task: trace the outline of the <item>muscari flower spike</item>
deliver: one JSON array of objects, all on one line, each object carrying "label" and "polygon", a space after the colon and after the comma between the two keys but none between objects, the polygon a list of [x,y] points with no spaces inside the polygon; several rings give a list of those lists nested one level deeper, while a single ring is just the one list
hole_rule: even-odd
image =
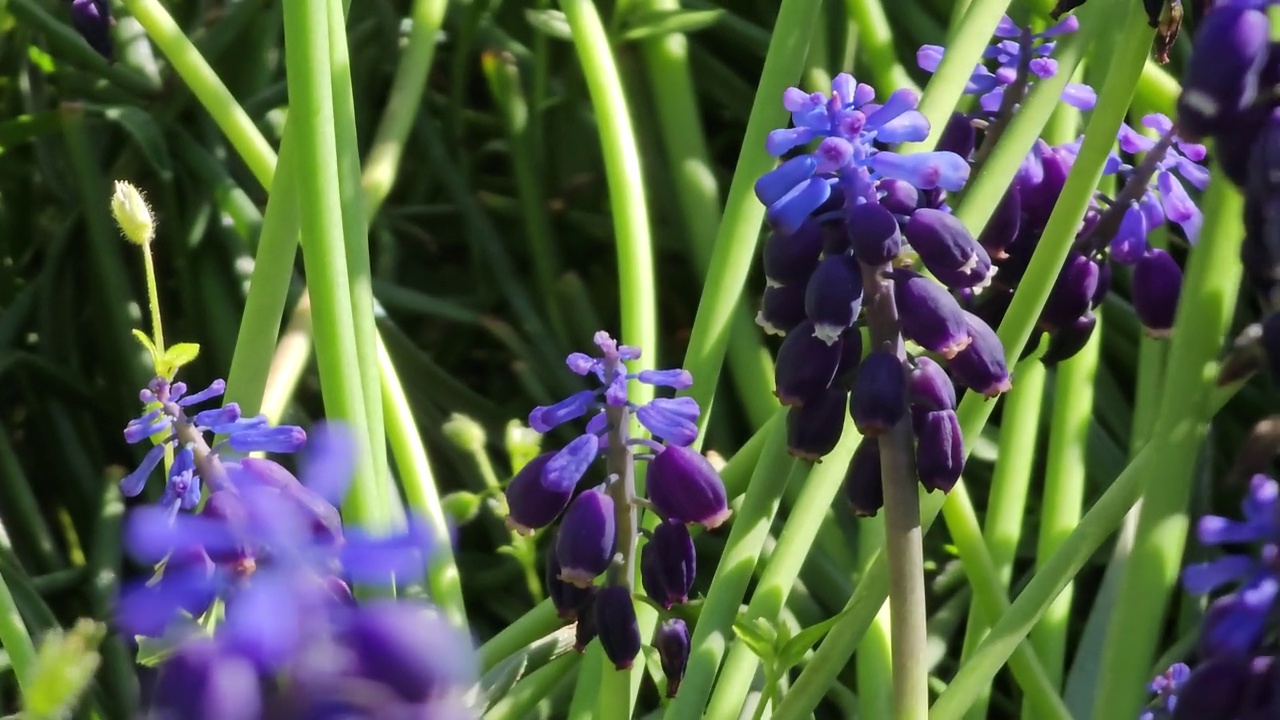
[{"label": "muscari flower spike", "polygon": [[[1202,212],[1188,194],[1182,180],[1203,191],[1209,182],[1209,171],[1203,164],[1207,155],[1206,146],[1188,141],[1174,134],[1173,142],[1157,165],[1149,187],[1138,201],[1131,203],[1126,210],[1117,233],[1111,241],[1111,256],[1120,263],[1131,264],[1138,261],[1147,248],[1146,237],[1168,220],[1180,226],[1189,242],[1196,243],[1203,221]],[[1133,154],[1150,151],[1157,143],[1126,124],[1122,124],[1118,137],[1121,150]],[[1143,117],[1141,125],[1162,135],[1167,135],[1174,132],[1172,121],[1164,114],[1152,113]],[[1106,174],[1117,173],[1122,179],[1132,174],[1134,166],[1120,162],[1113,154],[1104,168]]]},{"label": "muscari flower spike", "polygon": [[922,190],[940,189],[956,191],[968,180],[969,164],[957,154],[943,151],[905,155],[879,149],[876,144],[893,144],[925,140],[930,130],[926,118],[915,109],[920,99],[915,92],[904,88],[894,92],[881,104],[875,103],[875,88],[856,82],[853,76],[843,72],[833,80],[830,94],[808,93],[794,87],[786,89],[782,104],[791,114],[793,127],[771,131],[766,142],[766,150],[778,158],[798,147],[816,140],[820,141],[815,152],[796,155],[760,178],[755,185],[756,196],[768,208],[767,216],[771,225],[787,234],[795,233],[806,219],[831,198],[834,185],[843,186],[846,207],[853,207],[855,198],[875,200],[875,180],[896,178]]},{"label": "muscari flower spike", "polygon": [[1221,655],[1241,655],[1253,652],[1264,635],[1269,618],[1273,615],[1280,584],[1280,484],[1265,475],[1256,475],[1251,479],[1249,490],[1242,503],[1243,519],[1237,520],[1211,515],[1202,516],[1197,528],[1198,539],[1203,545],[1258,544],[1257,555],[1227,554],[1208,562],[1188,566],[1183,573],[1183,585],[1191,594],[1206,594],[1224,586],[1235,586],[1234,591],[1214,601],[1207,613],[1201,633],[1201,654],[1206,657]]},{"label": "muscari flower spike", "polygon": [[[997,67],[994,72],[981,64],[977,65],[966,85],[964,94],[979,95],[979,106],[988,113],[996,113],[1001,107],[1005,90],[1017,80],[1019,65],[1024,53],[1029,53],[1028,70],[1035,78],[1048,79],[1057,73],[1057,61],[1050,57],[1056,45],[1056,38],[1079,30],[1079,21],[1073,16],[1066,17],[1039,34],[1018,27],[1006,14],[1001,19],[994,34],[999,41],[987,47],[983,58],[996,61]],[[1077,83],[1068,83],[1063,90],[1062,101],[1080,110],[1091,110],[1096,103],[1097,95],[1089,86]],[[917,65],[926,72],[936,73],[946,50],[939,45],[922,45],[917,54]]]}]

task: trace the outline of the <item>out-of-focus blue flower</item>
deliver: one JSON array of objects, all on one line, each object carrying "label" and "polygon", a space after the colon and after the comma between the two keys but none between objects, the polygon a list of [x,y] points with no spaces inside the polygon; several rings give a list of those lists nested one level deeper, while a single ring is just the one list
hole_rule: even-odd
[{"label": "out-of-focus blue flower", "polygon": [[875,89],[842,72],[833,80],[830,94],[806,93],[795,86],[784,91],[783,106],[791,113],[792,127],[772,131],[765,142],[768,153],[780,157],[800,146],[819,140],[814,152],[795,156],[760,178],[755,185],[756,196],[768,209],[769,222],[786,233],[794,233],[804,220],[831,197],[833,185],[842,184],[846,203],[852,206],[854,199],[876,200],[874,180],[885,178],[903,180],[920,189],[960,190],[968,179],[969,164],[957,154],[944,151],[904,155],[880,149],[876,144],[893,144],[925,140],[929,133],[929,123],[916,109],[919,99],[915,92],[904,88],[894,92],[881,104],[874,103]]},{"label": "out-of-focus blue flower", "polygon": [[70,9],[72,25],[91,47],[109,61],[115,59],[109,31],[113,21],[110,11],[109,0],[70,0]]},{"label": "out-of-focus blue flower", "polygon": [[[1140,200],[1132,204],[1126,211],[1119,230],[1111,244],[1113,257],[1119,262],[1130,264],[1137,261],[1146,249],[1146,236],[1168,220],[1180,225],[1190,243],[1197,241],[1204,216],[1184,188],[1183,179],[1199,190],[1204,190],[1209,180],[1209,171],[1203,164],[1207,154],[1205,146],[1180,139],[1175,134],[1173,143],[1158,164],[1150,185]],[[1157,143],[1126,124],[1122,124],[1119,134],[1120,149],[1128,153],[1148,152]],[[1172,121],[1164,114],[1152,113],[1142,119],[1142,125],[1163,135],[1172,132]],[[1133,165],[1122,163],[1113,155],[1104,169],[1104,173],[1117,173],[1123,179],[1134,171]]]},{"label": "out-of-focus blue flower", "polygon": [[[1057,61],[1050,57],[1056,45],[1054,38],[1077,31],[1080,23],[1075,16],[1068,16],[1041,33],[1032,33],[1019,27],[1005,14],[998,25],[994,34],[999,40],[984,51],[984,59],[996,60],[997,66],[994,72],[981,64],[976,66],[964,90],[965,94],[978,95],[981,108],[988,113],[995,113],[1000,109],[1006,87],[1017,81],[1019,63],[1025,53],[1029,53],[1028,70],[1038,79],[1048,79],[1057,73]],[[1062,100],[1077,109],[1089,111],[1097,102],[1096,92],[1086,84],[1068,83],[1062,92]],[[930,73],[936,73],[946,49],[937,45],[924,45],[917,52],[918,67]]]},{"label": "out-of-focus blue flower", "polygon": [[1265,632],[1268,619],[1274,612],[1280,587],[1280,484],[1265,475],[1254,475],[1243,503],[1243,521],[1211,515],[1202,517],[1197,528],[1198,539],[1204,545],[1258,544],[1258,555],[1227,554],[1212,561],[1188,566],[1183,573],[1183,586],[1192,594],[1206,594],[1226,585],[1236,585],[1235,591],[1216,600],[1209,609],[1201,633],[1201,652],[1205,655],[1240,655],[1253,652]]},{"label": "out-of-focus blue flower", "polygon": [[[638,359],[641,353],[638,348],[618,344],[606,331],[596,332],[594,341],[601,352],[600,358],[576,352],[569,355],[565,362],[570,370],[579,375],[594,375],[603,388],[580,391],[555,404],[537,407],[529,415],[529,424],[537,432],[546,433],[558,426],[593,412],[597,413],[588,424],[588,434],[598,436],[608,430],[603,406],[627,407],[635,414],[638,421],[654,435],[672,444],[688,446],[696,439],[699,408],[692,398],[657,398],[643,405],[632,403],[627,396],[627,383],[633,379],[645,384],[682,390],[692,386],[692,376],[684,369],[645,370],[635,373],[628,372],[625,362]],[[593,449],[591,459],[596,456]]]},{"label": "out-of-focus blue flower", "polygon": [[1139,716],[1138,720],[1168,720],[1176,708],[1178,692],[1192,674],[1190,669],[1185,663],[1174,663],[1165,672],[1157,676],[1149,685],[1149,691],[1157,695]]},{"label": "out-of-focus blue flower", "polygon": [[[225,390],[225,382],[219,379],[202,391],[189,394],[186,384],[156,377],[140,392],[139,399],[148,408],[145,413],[127,424],[124,434],[127,443],[134,444],[161,434],[163,439],[152,447],[136,469],[120,481],[121,493],[131,497],[141,493],[148,478],[163,458],[167,448],[175,451],[175,460],[170,469],[162,504],[172,512],[195,509],[201,498],[201,484],[207,484],[215,491],[227,486],[224,464],[235,460],[242,454],[258,452],[293,453],[306,443],[306,433],[297,426],[270,427],[265,415],[244,418],[237,403],[228,403],[220,408],[198,412],[192,417],[187,414],[190,407],[221,396]],[[211,450],[204,437],[210,432],[228,437]]]}]

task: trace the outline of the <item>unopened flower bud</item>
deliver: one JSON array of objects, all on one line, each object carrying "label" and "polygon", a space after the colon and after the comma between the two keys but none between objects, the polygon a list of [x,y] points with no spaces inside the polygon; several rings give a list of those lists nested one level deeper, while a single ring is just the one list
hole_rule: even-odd
[{"label": "unopened flower bud", "polygon": [[1089,310],[1097,287],[1099,268],[1090,258],[1081,253],[1074,251],[1069,254],[1064,266],[1060,271],[1041,314],[1040,321],[1047,329],[1052,330],[1070,324],[1074,319],[1083,315]]},{"label": "unopened flower bud", "polygon": [[834,345],[816,336],[813,323],[806,321],[788,333],[778,351],[775,366],[775,395],[783,405],[800,406],[821,396],[830,385],[840,364],[842,355],[842,342],[838,336]]},{"label": "unopened flower bud", "polygon": [[114,191],[111,201],[111,209],[116,222],[125,238],[136,245],[147,246],[154,237],[155,229],[153,215],[141,192],[129,182],[116,180],[114,184]]},{"label": "unopened flower bud", "polygon": [[679,618],[669,618],[661,623],[655,632],[654,647],[658,652],[662,669],[667,681],[667,697],[672,698],[676,696],[687,666],[690,650],[690,631],[685,621]]},{"label": "unopened flower bud", "polygon": [[898,257],[902,244],[902,238],[898,223],[892,212],[879,202],[864,202],[847,210],[847,232],[852,250],[859,261],[867,265],[876,266],[888,264]]},{"label": "unopened flower bud", "polygon": [[1182,283],[1182,272],[1176,261],[1165,251],[1152,248],[1134,267],[1131,296],[1135,312],[1149,335],[1159,338],[1168,337],[1173,326]]},{"label": "unopened flower bud", "polygon": [[962,113],[953,111],[946,124],[936,144],[936,150],[953,152],[963,158],[969,159],[976,147],[976,130],[968,116]]},{"label": "unopened flower bud", "polygon": [[667,446],[650,461],[646,477],[646,495],[660,515],[669,520],[700,525],[709,530],[721,525],[731,515],[723,482],[709,461],[697,451],[687,447]]},{"label": "unopened flower bud", "polygon": [[110,12],[109,0],[71,0],[71,24],[90,46],[108,61],[114,60],[114,53],[110,35],[110,29],[114,22]]},{"label": "unopened flower bud", "polygon": [[950,491],[960,477],[965,464],[962,434],[955,411],[916,411],[912,413],[914,430],[917,442],[916,451],[917,472],[921,484],[928,490],[940,489],[945,493]]},{"label": "unopened flower bud", "polygon": [[951,358],[949,365],[952,376],[957,383],[974,390],[987,397],[994,397],[1011,389],[1011,381],[1004,357],[1004,348],[994,330],[976,315],[965,312],[966,324],[973,342]]},{"label": "unopened flower bud", "polygon": [[857,429],[865,437],[873,438],[886,433],[904,417],[907,407],[907,392],[906,375],[902,362],[895,354],[880,349],[868,354],[858,369],[850,398],[849,411]]},{"label": "unopened flower bud", "polygon": [[487,440],[486,433],[483,426],[471,417],[458,413],[452,413],[441,428],[446,438],[453,442],[458,448],[469,451],[483,449]]},{"label": "unopened flower bud", "polygon": [[1259,76],[1270,53],[1270,21],[1264,11],[1243,5],[1224,5],[1208,13],[1197,30],[1191,58],[1184,74],[1182,89],[1177,105],[1179,132],[1186,138],[1193,139],[1226,131],[1235,115],[1254,101],[1259,91]]},{"label": "unopened flower bud", "polygon": [[614,502],[610,496],[598,489],[593,488],[580,493],[570,504],[561,523],[555,549],[557,560],[561,568],[559,578],[579,587],[586,587],[592,584],[595,578],[607,569],[613,557],[616,539]]},{"label": "unopened flower bud", "polygon": [[1021,196],[1015,184],[1005,192],[986,225],[977,239],[993,258],[1002,259],[1007,256],[1006,250],[1017,237],[1021,219]]},{"label": "unopened flower bud", "polygon": [[791,285],[776,285],[766,286],[760,302],[760,308],[756,317],[756,323],[768,334],[786,336],[806,320],[805,309],[805,297],[806,283]]},{"label": "unopened flower bud", "polygon": [[772,283],[782,285],[805,284],[818,265],[823,246],[823,234],[821,226],[817,220],[804,221],[795,233],[787,234],[774,230],[765,241],[762,254],[766,278]]},{"label": "unopened flower bud", "polygon": [[531,534],[536,529],[550,525],[567,506],[575,488],[586,467],[562,467],[560,463],[551,462],[562,453],[554,451],[537,456],[517,472],[505,490],[508,512],[506,523],[508,527],[522,534]]},{"label": "unopened flower bud", "polygon": [[1046,365],[1052,365],[1073,357],[1083,349],[1091,337],[1097,325],[1097,318],[1092,312],[1088,312],[1051,334],[1049,344],[1045,352],[1041,357],[1041,361]]},{"label": "unopened flower bud", "polygon": [[842,433],[848,393],[842,387],[829,388],[820,398],[807,403],[804,407],[793,407],[788,410],[787,421],[787,440],[788,452],[795,457],[814,462],[818,461],[834,449]]},{"label": "unopened flower bud", "polygon": [[668,520],[659,523],[654,529],[649,541],[641,551],[641,572],[644,589],[650,598],[667,610],[674,604],[687,602],[696,575],[696,557],[692,538],[686,525],[680,522]]},{"label": "unopened flower bud", "polygon": [[985,250],[980,246],[960,220],[950,213],[934,209],[922,208],[913,214],[904,229],[904,235],[931,273],[964,274],[976,268],[984,258],[989,269],[990,261]]},{"label": "unopened flower bud", "polygon": [[954,297],[942,286],[934,281],[911,271],[899,268],[892,273],[895,300],[901,323],[903,335],[930,351],[951,358],[970,344],[972,340],[966,323],[965,314]]},{"label": "unopened flower bud", "polygon": [[905,181],[894,179],[882,179],[877,184],[877,189],[881,194],[880,203],[893,214],[907,216],[911,214],[919,207],[920,201],[919,191],[916,187]]},{"label": "unopened flower bud", "polygon": [[597,632],[595,612],[595,603],[599,588],[593,586],[587,589],[588,595],[586,600],[579,609],[575,630],[575,650],[580,653],[585,651],[590,642],[597,637]]},{"label": "unopened flower bud", "polygon": [[879,442],[876,438],[864,438],[859,444],[852,457],[843,480],[843,491],[855,515],[864,517],[875,516],[884,503]]},{"label": "unopened flower bud", "polygon": [[547,594],[551,599],[560,619],[570,622],[581,619],[581,611],[590,599],[593,590],[589,587],[585,588],[573,584],[560,579],[561,568],[554,548],[546,553],[544,582]]},{"label": "unopened flower bud", "polygon": [[912,406],[929,410],[955,410],[957,403],[957,399],[953,382],[944,369],[936,362],[925,356],[914,358],[914,366],[909,375],[909,399]]},{"label": "unopened flower bud", "polygon": [[638,622],[630,592],[626,586],[610,586],[598,590],[594,604],[595,625],[602,648],[617,670],[624,670],[631,667],[641,648],[641,640]]},{"label": "unopened flower bud", "polygon": [[805,301],[806,315],[813,325],[815,336],[830,345],[835,345],[844,331],[853,326],[861,309],[863,293],[863,285],[860,265],[855,257],[843,254],[826,256],[819,264],[807,283]]},{"label": "unopened flower bud", "polygon": [[1250,658],[1245,656],[1226,656],[1207,659],[1198,666],[1179,690],[1176,704],[1172,716],[1172,720],[1196,720],[1212,718],[1234,718],[1243,717],[1240,712],[1251,683]]}]

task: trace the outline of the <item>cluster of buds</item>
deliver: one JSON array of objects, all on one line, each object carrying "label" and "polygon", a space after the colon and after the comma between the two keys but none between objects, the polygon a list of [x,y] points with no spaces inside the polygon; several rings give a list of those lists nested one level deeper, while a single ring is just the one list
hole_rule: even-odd
[{"label": "cluster of buds", "polygon": [[[429,605],[405,601],[355,602],[348,584],[383,585],[422,578],[431,546],[430,530],[415,518],[405,530],[374,536],[343,526],[337,509],[352,475],[354,450],[350,435],[335,428],[319,428],[309,439],[300,427],[270,427],[264,417],[245,418],[234,403],[188,415],[189,408],[222,395],[223,381],[190,395],[183,383],[157,377],[140,394],[145,414],[126,425],[125,438],[132,443],[149,439],[155,443],[139,467],[120,484],[125,495],[141,495],[149,477],[166,456],[173,458],[159,503],[135,507],[125,521],[125,546],[134,560],[157,567],[156,577],[123,589],[115,615],[120,628],[142,638],[160,638],[177,648],[161,665],[150,711],[159,717],[309,717],[339,713],[353,717],[388,712],[415,716],[464,716],[472,713],[466,698],[476,678],[470,642]],[[251,452],[295,452],[306,443],[302,481],[273,460],[245,456]],[[226,436],[211,447],[207,433]]]},{"label": "cluster of buds", "polygon": [[[639,566],[643,589],[653,602],[666,610],[689,599],[696,571],[691,525],[713,530],[730,517],[725,487],[709,461],[690,446],[696,439],[699,409],[692,397],[657,398],[639,406],[627,398],[629,381],[682,390],[692,385],[692,376],[683,369],[629,372],[625,363],[639,359],[640,349],[620,344],[602,330],[593,338],[602,355],[570,354],[566,365],[578,375],[595,377],[599,388],[581,391],[554,405],[537,407],[529,416],[529,425],[543,434],[571,420],[590,415],[583,433],[561,449],[540,454],[518,471],[506,488],[507,526],[526,535],[559,522],[553,549],[546,554],[546,589],[562,619],[577,622],[577,645],[580,652],[595,637],[618,669],[631,667],[642,645],[631,592],[631,555],[637,542],[636,509],[651,509],[659,519],[640,552]],[[689,652],[689,630],[683,621],[672,617],[661,624],[653,640],[668,679],[668,693],[676,693]],[[582,487],[593,462],[602,455],[607,461],[604,483]],[[633,478],[636,460],[647,460],[645,497],[636,497]],[[632,416],[657,439],[628,437]]]}]

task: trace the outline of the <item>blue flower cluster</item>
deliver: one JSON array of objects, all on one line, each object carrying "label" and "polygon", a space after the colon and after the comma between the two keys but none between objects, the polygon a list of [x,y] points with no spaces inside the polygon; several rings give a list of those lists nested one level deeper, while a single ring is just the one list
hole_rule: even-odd
[{"label": "blue flower cluster", "polygon": [[[683,369],[628,371],[626,363],[640,358],[640,349],[619,344],[603,330],[593,337],[601,355],[571,354],[566,361],[571,372],[597,380],[597,389],[581,391],[556,404],[534,408],[528,424],[542,434],[573,420],[590,415],[584,431],[560,450],[543,453],[518,470],[506,488],[507,526],[526,535],[559,522],[553,550],[547,554],[546,586],[561,618],[577,622],[577,645],[579,650],[598,637],[605,652],[619,669],[631,667],[642,646],[627,576],[610,571],[637,539],[622,532],[632,523],[619,521],[643,501],[630,495],[633,464],[637,459],[648,459],[644,504],[662,518],[639,553],[643,590],[664,609],[688,600],[697,570],[690,524],[713,530],[730,517],[725,487],[708,460],[689,446],[696,440],[699,409],[692,397],[658,398],[640,405],[628,399],[628,381],[681,390],[692,385],[692,376]],[[673,695],[678,687],[689,651],[689,633],[683,622],[672,619],[661,625],[654,640]],[[606,457],[607,473],[605,484],[581,487],[591,465],[601,456]],[[662,442],[628,436],[631,415]],[[603,586],[596,581],[607,573]]]},{"label": "blue flower cluster", "polygon": [[[161,504],[136,506],[126,518],[124,545],[133,559],[158,568],[155,577],[122,590],[116,614],[119,627],[136,636],[154,638],[175,649],[162,664],[151,710],[156,716],[252,719],[271,717],[369,717],[389,712],[415,717],[473,717],[466,698],[476,678],[470,643],[429,605],[405,601],[355,602],[347,583],[378,585],[421,579],[431,548],[431,533],[416,519],[400,532],[374,536],[342,525],[336,506],[345,494],[354,466],[350,435],[333,426],[314,430],[302,461],[303,482],[274,461],[236,455],[260,450],[292,452],[308,441],[299,427],[269,428],[264,418],[243,418],[233,403],[187,417],[186,408],[222,394],[222,381],[190,396],[183,385],[157,377],[140,396],[149,409],[125,429],[131,443],[158,436],[161,441],[122,486],[127,493],[138,494],[168,448],[177,451]],[[224,433],[228,439],[210,449],[204,432]],[[202,483],[210,492],[200,506]]]}]

